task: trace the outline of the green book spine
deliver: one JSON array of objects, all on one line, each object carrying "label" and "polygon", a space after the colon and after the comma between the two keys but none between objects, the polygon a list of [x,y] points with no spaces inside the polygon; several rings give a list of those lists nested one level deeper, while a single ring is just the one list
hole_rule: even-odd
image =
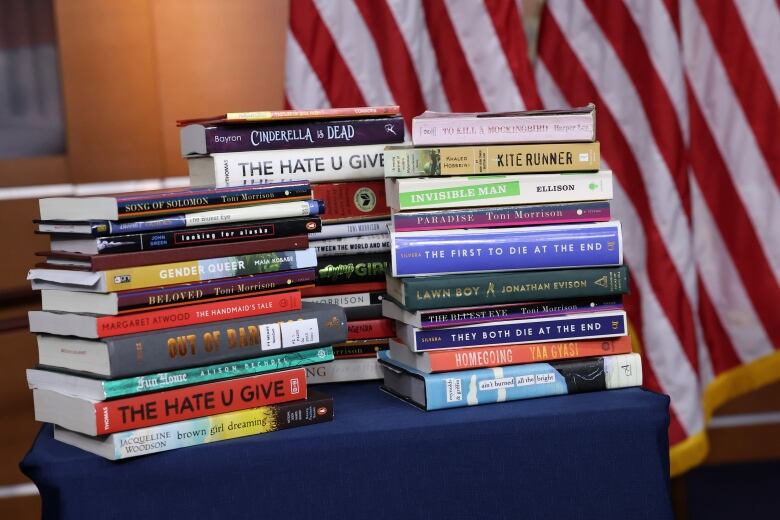
[{"label": "green book spine", "polygon": [[387,291],[389,296],[410,311],[427,309],[487,305],[518,302],[583,297],[589,297],[624,294],[628,292],[628,271],[626,266],[598,268],[492,273],[464,274],[410,278],[399,278],[387,277]]}]

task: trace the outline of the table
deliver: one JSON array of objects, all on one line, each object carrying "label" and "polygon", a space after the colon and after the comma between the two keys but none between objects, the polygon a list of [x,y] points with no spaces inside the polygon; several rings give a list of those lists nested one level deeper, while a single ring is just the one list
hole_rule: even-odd
[{"label": "table", "polygon": [[545,518],[672,519],[668,473],[668,397],[637,388],[537,399],[426,413],[379,390],[377,382],[321,386],[336,400],[334,422],[183,449],[114,463],[53,440],[51,427],[45,424],[20,467],[36,484],[41,492],[44,518],[191,518],[456,519]]}]

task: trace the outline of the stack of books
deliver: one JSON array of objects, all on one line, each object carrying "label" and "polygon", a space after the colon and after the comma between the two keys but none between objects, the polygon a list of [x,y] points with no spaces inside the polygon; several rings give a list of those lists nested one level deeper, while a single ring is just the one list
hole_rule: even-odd
[{"label": "stack of books", "polygon": [[391,341],[389,352],[379,352],[386,390],[427,410],[641,385],[640,355],[632,353],[621,298],[628,288],[627,271],[623,263],[621,225],[610,219],[611,171],[599,171],[599,143],[595,141],[595,107],[590,106],[574,110],[493,114],[424,114],[413,120],[413,147],[388,147],[385,158],[387,200],[393,210],[391,238],[392,269],[383,306],[384,315],[396,320],[397,340]]},{"label": "stack of books", "polygon": [[51,235],[51,250],[41,253],[44,261],[28,273],[34,289],[41,291],[42,310],[29,312],[30,330],[38,335],[39,368],[28,370],[28,384],[33,391],[36,419],[55,424],[54,438],[114,460],[331,420],[332,399],[307,387],[306,367],[333,360],[332,344],[344,341],[347,334],[344,311],[335,305],[302,303],[300,290],[314,284],[317,259],[307,234],[320,228],[321,201],[313,200],[310,183],[301,181],[227,188],[179,189],[103,197],[41,199],[38,231]]},{"label": "stack of books", "polygon": [[333,363],[309,368],[310,382],[315,383],[381,379],[381,372],[376,361],[376,350],[387,349],[389,337],[393,335],[392,322],[381,315],[381,299],[385,289],[385,273],[389,263],[389,209],[385,201],[383,151],[386,145],[404,142],[404,124],[397,106],[230,113],[214,117],[180,121],[182,154],[187,158],[191,184],[195,186],[243,186],[270,182],[307,180],[311,182],[314,198],[324,201],[325,211],[322,215],[322,229],[308,234],[318,259],[315,287],[302,290],[305,301],[333,303],[345,308],[349,329],[348,341],[333,346],[336,359]]}]

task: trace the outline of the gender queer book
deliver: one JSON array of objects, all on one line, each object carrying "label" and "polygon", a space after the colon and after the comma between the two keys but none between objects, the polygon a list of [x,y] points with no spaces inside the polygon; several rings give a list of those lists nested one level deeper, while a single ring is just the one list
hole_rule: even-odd
[{"label": "gender queer book", "polygon": [[382,389],[426,410],[453,408],[534,398],[640,386],[642,382],[641,356],[635,353],[538,363],[523,364],[430,374],[424,373],[399,363],[391,358],[386,351],[378,354],[385,381]]},{"label": "gender queer book", "polygon": [[566,225],[411,232],[400,233],[391,231],[392,275],[396,277],[461,273],[587,267],[618,265],[623,263],[621,226],[619,220],[575,225]]},{"label": "gender queer book", "polygon": [[200,418],[126,431],[98,437],[93,437],[68,430],[55,425],[54,432],[55,439],[111,460],[117,460],[166,451],[174,449],[267,433],[279,430],[330,421],[333,417],[333,399],[320,392],[310,391],[307,399],[231,412]]}]

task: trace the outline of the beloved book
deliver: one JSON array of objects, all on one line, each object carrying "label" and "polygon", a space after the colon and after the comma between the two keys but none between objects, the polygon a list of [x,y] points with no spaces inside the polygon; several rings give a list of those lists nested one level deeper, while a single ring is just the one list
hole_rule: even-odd
[{"label": "beloved book", "polygon": [[306,398],[306,373],[303,367],[274,373],[262,374],[145,394],[100,402],[95,402],[70,395],[46,390],[33,390],[35,417],[37,421],[53,423],[73,431],[95,436],[233,411]]},{"label": "beloved book", "polygon": [[432,410],[470,406],[541,397],[640,386],[642,382],[641,357],[635,353],[539,363],[535,363],[431,374],[427,374],[397,363],[382,351],[379,356],[384,378],[383,389],[426,410]]},{"label": "beloved book", "polygon": [[188,283],[137,290],[130,290],[108,293],[97,293],[72,290],[48,289],[41,290],[42,310],[53,311],[102,315],[116,315],[155,309],[184,306],[200,302],[226,300],[264,294],[269,294],[313,287],[314,279],[314,268],[310,268],[235,277],[201,282]]},{"label": "beloved book", "polygon": [[155,426],[135,429],[103,436],[94,437],[71,431],[55,425],[54,432],[55,439],[111,460],[118,460],[192,446],[255,435],[291,428],[330,421],[333,417],[333,398],[316,391],[310,391],[307,399],[231,412]]},{"label": "beloved book", "polygon": [[191,186],[238,186],[274,182],[304,180],[315,182],[327,182],[348,181],[364,179],[381,179],[384,175],[384,144],[333,147],[329,148],[305,148],[294,150],[272,150],[226,153],[217,153],[207,156],[190,158],[187,162]]},{"label": "beloved book", "polygon": [[386,106],[352,107],[297,110],[265,111],[234,112],[203,118],[177,120],[177,126],[184,126],[195,123],[236,123],[270,121],[308,120],[321,119],[346,119],[400,115],[400,107],[396,105],[388,105]]},{"label": "beloved book", "polygon": [[408,277],[404,278],[386,277],[388,295],[409,311],[533,301],[573,298],[590,298],[602,296],[617,296],[628,292],[628,270],[626,266],[574,269],[553,269],[549,270],[448,275],[429,277]]},{"label": "beloved book", "polygon": [[36,268],[29,271],[27,280],[32,280],[32,289],[68,289],[78,291],[103,293],[218,279],[312,267],[317,265],[316,253],[312,247],[302,250],[273,252],[223,257],[155,265],[105,270],[93,272],[68,269]]},{"label": "beloved book", "polygon": [[478,207],[523,204],[540,204],[602,200],[612,199],[613,195],[611,171],[602,171],[594,173],[528,174],[527,175],[454,177],[412,178],[385,179],[386,198],[391,209],[398,211],[449,208]]},{"label": "beloved book", "polygon": [[502,206],[475,208],[465,208],[423,211],[395,212],[391,215],[392,225],[396,232],[507,227],[513,227],[534,225],[593,222],[610,220],[610,201],[591,201],[570,203]]},{"label": "beloved book", "polygon": [[93,401],[101,401],[144,393],[161,391],[174,388],[283,370],[329,362],[334,359],[332,347],[321,347],[313,349],[275,354],[252,358],[164,372],[160,372],[125,378],[109,380],[99,379],[80,374],[40,369],[27,369],[27,382],[30,389],[48,390]]},{"label": "beloved book", "polygon": [[502,143],[592,142],[596,140],[595,117],[595,105],[589,104],[589,106],[562,110],[545,110],[490,113],[444,113],[427,111],[412,119],[412,140],[415,146],[436,145],[462,145]]},{"label": "beloved book", "polygon": [[56,220],[37,220],[39,233],[103,236],[119,235],[131,233],[142,233],[184,229],[194,227],[222,225],[233,223],[263,221],[270,221],[274,219],[313,216],[323,213],[325,206],[321,200],[301,200],[303,201],[282,202],[265,205],[259,204],[241,207],[168,215],[160,218],[140,219],[125,221],[99,220],[72,221]]},{"label": "beloved book", "polygon": [[373,253],[371,254],[357,254],[323,257],[318,258],[317,264],[316,285],[327,285],[347,283],[374,282],[384,281],[385,273],[389,271],[390,253]]},{"label": "beloved book", "polygon": [[192,245],[188,247],[111,254],[109,255],[76,253],[57,251],[38,252],[36,255],[45,257],[44,266],[51,267],[65,266],[92,271],[98,271],[164,264],[222,257],[236,257],[246,255],[281,251],[304,250],[309,247],[308,236],[300,235],[217,244]]},{"label": "beloved book", "polygon": [[327,210],[322,216],[323,222],[330,225],[339,222],[346,222],[371,219],[386,219],[390,213],[385,196],[384,180],[361,180],[348,182],[328,182],[313,184],[312,188],[315,198],[324,201]]},{"label": "beloved book", "polygon": [[55,251],[98,255],[160,250],[187,247],[219,244],[285,237],[318,232],[321,228],[321,219],[315,215],[305,217],[287,218],[233,225],[222,225],[201,227],[193,229],[160,231],[108,236],[100,236],[69,234],[52,234],[50,240],[50,250]]},{"label": "beloved book", "polygon": [[385,253],[390,251],[390,237],[388,233],[379,235],[369,235],[357,237],[347,237],[315,241],[311,243],[315,250],[318,257],[335,256],[362,253]]},{"label": "beloved book", "polygon": [[111,337],[214,322],[298,310],[302,305],[299,291],[288,292],[206,303],[114,316],[100,316],[92,314],[80,314],[33,310],[28,313],[30,332],[52,334],[92,339]]},{"label": "beloved book", "polygon": [[297,181],[233,188],[178,188],[131,193],[113,196],[77,197],[56,197],[39,199],[40,220],[58,220],[73,221],[96,220],[119,220],[189,212],[198,210],[245,206],[270,203],[311,199],[311,190],[308,181]]},{"label": "beloved book", "polygon": [[384,234],[388,233],[388,226],[392,222],[389,220],[379,220],[375,221],[334,224],[327,224],[323,225],[321,231],[310,233],[309,236],[310,241],[317,241],[338,238],[360,236]]},{"label": "beloved book", "polygon": [[331,383],[352,382],[382,379],[382,370],[375,356],[373,357],[345,359],[338,359],[326,364],[306,367],[307,379],[309,385]]},{"label": "beloved book", "polygon": [[398,339],[413,351],[418,352],[433,350],[498,345],[532,343],[548,341],[567,341],[622,336],[627,335],[626,313],[621,310],[597,312],[509,321],[436,329],[424,330],[401,323],[396,323],[396,331]]},{"label": "beloved book", "polygon": [[459,273],[585,267],[619,265],[623,263],[621,226],[619,220],[575,225],[560,225],[507,228],[409,232],[390,232],[391,244],[392,275],[397,277]]},{"label": "beloved book", "polygon": [[384,177],[428,177],[458,175],[493,175],[498,174],[594,171],[599,169],[600,161],[599,142],[590,143],[557,143],[512,145],[430,147],[390,146],[385,149]]},{"label": "beloved book", "polygon": [[40,365],[91,374],[100,377],[113,379],[166,371],[326,346],[345,341],[347,337],[346,318],[343,309],[337,306],[305,302],[301,310],[161,330],[94,340],[40,334],[37,339]]},{"label": "beloved book", "polygon": [[420,352],[413,352],[405,345],[391,338],[388,349],[391,358],[399,363],[424,373],[443,372],[529,363],[545,362],[554,360],[630,353],[632,351],[630,338],[626,336],[621,337],[585,340],[478,347]]},{"label": "beloved book", "polygon": [[180,128],[180,140],[182,156],[186,157],[220,153],[242,152],[260,150],[272,150],[401,143],[404,139],[404,125],[403,118],[398,116],[357,119],[296,121],[262,122],[238,124],[190,124]]}]

